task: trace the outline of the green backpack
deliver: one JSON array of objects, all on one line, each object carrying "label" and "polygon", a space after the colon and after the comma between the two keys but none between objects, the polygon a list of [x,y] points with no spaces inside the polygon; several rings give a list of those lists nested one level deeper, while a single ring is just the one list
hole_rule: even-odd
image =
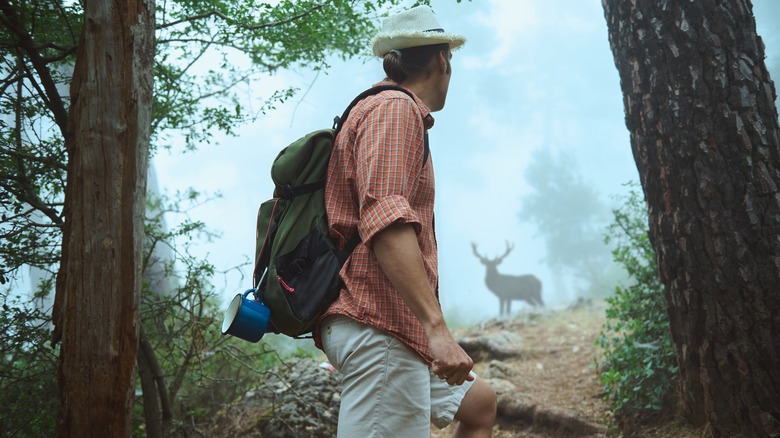
[{"label": "green backpack", "polygon": [[[275,186],[272,199],[262,203],[258,211],[255,262],[253,281],[256,295],[271,312],[269,332],[280,333],[296,338],[311,332],[318,318],[338,296],[342,286],[339,271],[360,241],[359,233],[355,232],[343,249],[338,249],[329,236],[325,205],[324,189],[329,160],[335,139],[353,107],[365,97],[387,90],[399,90],[411,96],[410,92],[398,86],[384,85],[371,88],[358,95],[345,110],[342,116],[335,118],[333,128],[314,131],[290,144],[279,153],[272,164],[271,176]],[[427,131],[425,135],[424,165],[429,154]]]}]

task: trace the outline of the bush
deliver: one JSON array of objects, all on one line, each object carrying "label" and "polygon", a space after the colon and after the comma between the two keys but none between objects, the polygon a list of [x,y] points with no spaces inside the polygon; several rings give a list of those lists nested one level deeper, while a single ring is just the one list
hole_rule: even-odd
[{"label": "bush", "polygon": [[670,336],[668,319],[662,285],[659,278],[654,253],[648,236],[647,211],[643,196],[636,190],[636,184],[629,184],[630,190],[620,208],[613,210],[614,220],[605,239],[606,243],[614,243],[613,259],[625,268],[633,282],[626,286],[617,286],[614,296],[608,298],[607,321],[596,344],[603,349],[597,363],[611,409],[619,421],[630,417],[645,416],[661,412],[667,407],[667,400],[676,382],[678,369],[676,355]]},{"label": "bush", "polygon": [[[222,274],[208,260],[192,253],[195,244],[217,237],[203,222],[190,220],[187,209],[201,200],[200,194],[190,190],[174,197],[150,195],[145,225],[144,284],[140,315],[141,323],[138,382],[139,396],[134,421],[136,436],[189,436],[195,433],[193,426],[214,414],[248,389],[258,386],[264,371],[280,362],[277,352],[265,341],[255,344],[221,334],[222,311],[219,307],[219,296],[212,283],[214,276]],[[165,214],[182,219],[177,225],[169,227],[162,219]]]},{"label": "bush", "polygon": [[32,437],[53,436],[59,402],[57,396],[56,371],[56,358],[58,350],[49,345],[50,334],[49,329],[48,316],[24,299],[11,297],[12,291],[4,288],[0,293],[2,308],[0,312],[0,404],[3,408],[0,414],[0,437]]}]

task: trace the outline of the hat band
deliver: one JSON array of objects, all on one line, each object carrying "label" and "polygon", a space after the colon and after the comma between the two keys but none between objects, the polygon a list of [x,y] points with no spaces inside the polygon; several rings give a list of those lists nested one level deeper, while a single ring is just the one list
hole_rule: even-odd
[{"label": "hat band", "polygon": [[437,32],[444,33],[444,29],[440,28],[437,28],[433,29],[429,29],[422,32]]}]

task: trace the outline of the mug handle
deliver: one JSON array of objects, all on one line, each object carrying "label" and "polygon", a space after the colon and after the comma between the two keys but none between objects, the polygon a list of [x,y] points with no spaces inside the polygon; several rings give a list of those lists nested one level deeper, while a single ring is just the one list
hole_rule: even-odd
[{"label": "mug handle", "polygon": [[255,288],[251,288],[247,290],[246,290],[243,295],[243,299],[247,299],[248,294],[252,293],[256,302],[261,302],[262,298],[262,296]]}]

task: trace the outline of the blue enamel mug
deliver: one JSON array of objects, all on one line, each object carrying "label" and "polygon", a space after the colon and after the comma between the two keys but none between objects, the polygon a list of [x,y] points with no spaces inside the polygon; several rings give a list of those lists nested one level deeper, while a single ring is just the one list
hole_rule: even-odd
[{"label": "blue enamel mug", "polygon": [[[222,333],[232,335],[250,342],[258,342],[263,336],[268,329],[270,318],[270,309],[261,302],[262,296],[254,289],[249,289],[242,294],[237,294],[231,302],[226,311],[222,325]],[[251,293],[252,298],[248,298]]]}]

